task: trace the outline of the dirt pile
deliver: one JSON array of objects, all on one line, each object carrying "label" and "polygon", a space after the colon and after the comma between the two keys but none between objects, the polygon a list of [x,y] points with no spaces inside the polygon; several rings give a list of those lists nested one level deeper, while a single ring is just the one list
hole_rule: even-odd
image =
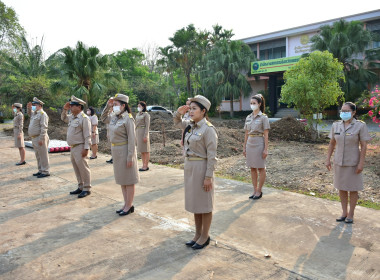
[{"label": "dirt pile", "polygon": [[324,137],[321,139],[316,139],[317,135],[315,130],[311,129],[301,122],[292,117],[288,116],[281,119],[281,120],[271,123],[271,128],[269,134],[269,139],[272,140],[292,141],[303,142],[325,142]]}]

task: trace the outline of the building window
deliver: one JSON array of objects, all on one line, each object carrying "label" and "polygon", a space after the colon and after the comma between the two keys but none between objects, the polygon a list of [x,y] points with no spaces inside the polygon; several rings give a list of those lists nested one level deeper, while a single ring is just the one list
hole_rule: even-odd
[{"label": "building window", "polygon": [[273,40],[265,42],[260,43],[259,47],[260,53],[260,60],[266,60],[279,58],[286,57],[286,38],[282,38],[282,39]]},{"label": "building window", "polygon": [[[375,20],[377,21],[372,21],[367,23],[366,26],[368,30],[377,34],[380,36],[380,20]],[[368,47],[374,49],[376,48],[380,48],[380,41],[374,41],[373,43],[372,41],[372,46],[370,46]]]}]

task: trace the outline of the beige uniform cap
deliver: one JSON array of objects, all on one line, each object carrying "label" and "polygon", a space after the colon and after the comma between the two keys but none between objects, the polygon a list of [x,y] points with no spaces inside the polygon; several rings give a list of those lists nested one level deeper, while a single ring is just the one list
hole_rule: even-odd
[{"label": "beige uniform cap", "polygon": [[86,102],[74,96],[71,96],[70,103],[70,105],[84,105],[82,106],[86,105]]},{"label": "beige uniform cap", "polygon": [[33,104],[37,104],[44,105],[44,102],[43,102],[37,98],[35,97],[34,96],[32,103]]},{"label": "beige uniform cap", "polygon": [[114,100],[121,101],[127,103],[129,102],[129,97],[123,94],[117,93],[114,98]]},{"label": "beige uniform cap", "polygon": [[207,110],[208,111],[209,111],[211,104],[211,102],[205,97],[201,95],[197,95],[192,98],[189,98],[190,101],[194,101],[199,103],[203,105]]},{"label": "beige uniform cap", "polygon": [[14,103],[13,106],[18,108],[22,108],[22,104],[20,103]]}]

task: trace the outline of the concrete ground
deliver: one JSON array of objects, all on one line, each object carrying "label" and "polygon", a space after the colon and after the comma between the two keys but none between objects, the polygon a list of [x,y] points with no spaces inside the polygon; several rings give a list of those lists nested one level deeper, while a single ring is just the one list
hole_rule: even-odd
[{"label": "concrete ground", "polygon": [[209,279],[380,279],[380,212],[357,206],[354,224],[336,223],[335,219],[341,212],[339,203],[270,188],[264,188],[262,199],[254,202],[247,199],[253,189],[250,185],[236,181],[216,178],[216,204],[211,231],[211,242],[207,249],[196,251],[183,245],[194,236],[193,215],[184,211],[183,190],[183,171],[163,166],[151,165],[151,171],[141,173],[141,182],[136,186],[135,213],[123,218],[114,213],[122,204],[121,188],[114,182],[112,165],[104,163],[110,157],[99,154],[98,159],[90,162],[93,185],[92,194],[82,200],[68,194],[77,187],[75,177],[68,153],[50,154],[52,176],[40,179],[31,176],[37,170],[33,150],[27,148],[27,164],[19,167],[14,165],[19,158],[12,138],[0,134],[0,279]]}]

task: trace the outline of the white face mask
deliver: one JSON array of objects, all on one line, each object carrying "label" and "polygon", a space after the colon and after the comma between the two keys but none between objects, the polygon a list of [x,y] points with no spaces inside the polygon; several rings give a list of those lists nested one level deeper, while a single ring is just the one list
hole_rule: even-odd
[{"label": "white face mask", "polygon": [[15,108],[13,108],[13,112],[16,113],[17,113],[17,109]]},{"label": "white face mask", "polygon": [[120,106],[113,106],[113,111],[116,115],[120,114],[121,111]]},{"label": "white face mask", "polygon": [[90,116],[91,115],[91,111],[87,111],[87,115]]},{"label": "white face mask", "polygon": [[141,107],[137,107],[139,113],[140,111],[141,113],[142,109]]},{"label": "white face mask", "polygon": [[257,110],[259,108],[257,104],[251,104],[250,106],[252,110],[253,111]]}]

